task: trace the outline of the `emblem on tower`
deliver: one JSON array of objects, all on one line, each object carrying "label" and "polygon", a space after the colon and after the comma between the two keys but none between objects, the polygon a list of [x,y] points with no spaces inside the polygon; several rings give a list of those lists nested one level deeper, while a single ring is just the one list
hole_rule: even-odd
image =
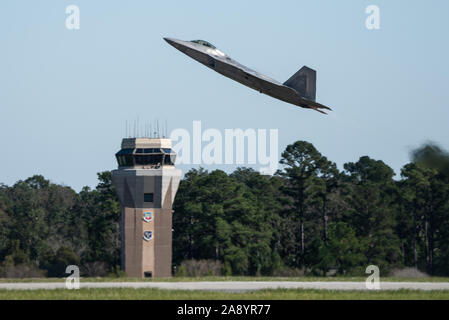
[{"label": "emblem on tower", "polygon": [[144,212],[143,215],[143,220],[146,222],[151,222],[153,218],[153,213],[150,211],[146,212]]},{"label": "emblem on tower", "polygon": [[152,232],[153,231],[144,231],[144,235],[143,236],[144,240],[148,241],[152,240],[153,235]]}]

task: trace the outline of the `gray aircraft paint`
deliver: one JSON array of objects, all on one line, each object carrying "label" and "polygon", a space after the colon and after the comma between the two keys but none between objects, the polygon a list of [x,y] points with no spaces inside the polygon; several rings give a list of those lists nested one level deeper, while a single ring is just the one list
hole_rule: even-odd
[{"label": "gray aircraft paint", "polygon": [[316,90],[316,71],[304,66],[283,84],[243,65],[234,60],[209,43],[201,40],[190,41],[186,41],[170,38],[164,38],[168,43],[180,51],[217,72],[240,83],[253,89],[277,99],[305,108],[309,108],[323,113],[322,108],[330,110],[330,108],[319,103],[315,102]]}]

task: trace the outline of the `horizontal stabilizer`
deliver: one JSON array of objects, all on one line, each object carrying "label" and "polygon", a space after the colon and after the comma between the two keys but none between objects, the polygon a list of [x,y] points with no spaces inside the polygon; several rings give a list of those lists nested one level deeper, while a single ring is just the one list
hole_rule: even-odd
[{"label": "horizontal stabilizer", "polygon": [[316,95],[316,71],[306,66],[304,66],[285,82],[282,84],[289,87],[297,91],[303,97],[307,99],[315,101]]}]

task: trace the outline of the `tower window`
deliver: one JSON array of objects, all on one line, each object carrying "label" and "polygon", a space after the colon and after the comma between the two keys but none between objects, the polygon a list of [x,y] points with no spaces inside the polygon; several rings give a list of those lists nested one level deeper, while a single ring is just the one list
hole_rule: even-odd
[{"label": "tower window", "polygon": [[144,202],[153,202],[153,193],[144,193]]}]

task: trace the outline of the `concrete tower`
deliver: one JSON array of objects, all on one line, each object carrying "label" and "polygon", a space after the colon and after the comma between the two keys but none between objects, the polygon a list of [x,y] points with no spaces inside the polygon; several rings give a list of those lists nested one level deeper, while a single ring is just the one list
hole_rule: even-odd
[{"label": "concrete tower", "polygon": [[129,138],[122,141],[121,150],[116,153],[118,164],[118,169],[112,172],[112,178],[121,203],[122,215],[121,219],[122,259],[122,268],[129,277],[171,277],[172,242],[172,206],[176,192],[178,188],[181,176],[181,170],[176,169],[174,165],[176,154],[171,148],[171,140],[156,138]]}]

